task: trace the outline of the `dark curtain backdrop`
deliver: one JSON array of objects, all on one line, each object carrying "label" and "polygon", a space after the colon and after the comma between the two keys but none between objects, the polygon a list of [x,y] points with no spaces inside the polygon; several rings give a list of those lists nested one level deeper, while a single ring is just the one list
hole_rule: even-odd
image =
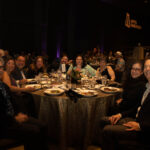
[{"label": "dark curtain backdrop", "polygon": [[1,0],[1,9],[0,28],[1,34],[0,38],[1,48],[13,50],[18,51],[23,51],[33,49],[34,35],[34,22],[33,7],[33,3],[31,0],[30,3],[25,1],[20,1],[12,0],[14,1],[2,0],[4,1]]},{"label": "dark curtain backdrop", "polygon": [[[130,4],[130,0],[126,5],[125,1],[119,3],[110,1],[107,4],[106,1],[94,0],[96,1],[88,1],[84,0],[80,1],[78,0],[74,1],[74,0],[63,1],[55,0],[55,2],[51,3],[51,9],[49,9],[48,30],[49,30],[48,35],[48,47],[51,51],[50,54],[53,50],[53,57],[56,56],[56,50],[60,50],[61,55],[62,54],[67,52],[70,57],[75,57],[76,54],[81,53],[98,46],[100,47],[102,51],[106,52],[110,50],[130,50],[140,42],[144,45],[150,45],[150,39],[149,37],[150,31],[149,27],[150,23],[150,14],[148,10],[149,6],[142,6]],[[131,15],[131,19],[137,19],[138,23],[144,28],[142,30],[132,29],[134,28],[129,29],[124,26],[126,12],[129,12]],[[143,8],[145,12],[140,13]]]},{"label": "dark curtain backdrop", "polygon": [[[136,46],[139,41],[143,45],[150,45],[150,28],[150,8],[148,4],[144,4],[138,1],[124,0],[120,1],[118,0],[96,0],[92,1],[82,0],[32,0],[28,1],[22,0],[23,1],[13,0],[14,1],[6,0],[0,0],[0,48],[8,49],[14,52],[19,52],[23,51],[27,52],[31,52],[35,51],[39,54],[47,53],[51,61],[58,57],[64,53],[67,53],[72,59],[76,54],[81,53],[98,46],[100,47],[102,51],[106,52],[110,50],[116,50],[121,49],[126,50],[130,47]],[[132,19],[137,19],[138,23],[144,28],[141,30],[133,29],[129,29],[124,26],[125,16],[126,12],[130,13]]]},{"label": "dark curtain backdrop", "polygon": [[46,23],[45,18],[47,17],[46,13],[48,13],[44,10],[47,10],[47,4],[43,3],[45,2],[41,0],[35,0],[37,1],[32,0],[28,1],[24,0],[18,1],[20,0],[12,0],[14,1],[6,0],[0,0],[0,48],[6,49],[10,51],[12,53],[22,53],[33,52],[33,51],[40,54],[42,50],[42,33],[44,30],[44,26]]}]

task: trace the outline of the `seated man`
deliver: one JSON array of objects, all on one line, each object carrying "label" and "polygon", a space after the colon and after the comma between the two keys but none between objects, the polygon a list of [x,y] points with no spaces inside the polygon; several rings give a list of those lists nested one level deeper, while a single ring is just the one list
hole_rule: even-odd
[{"label": "seated man", "polygon": [[19,84],[23,84],[27,82],[26,77],[26,71],[24,69],[26,61],[26,60],[25,56],[21,55],[19,55],[16,59],[15,61],[16,65],[15,69],[14,70],[12,73],[12,75],[15,80],[19,80]]},{"label": "seated man", "polygon": [[13,105],[11,98],[11,93],[8,86],[4,83],[2,82],[3,72],[3,60],[0,58],[0,102],[0,138],[11,138],[21,140],[24,144],[25,150],[48,150],[48,147],[46,135],[46,127],[41,122],[36,119],[29,117],[26,115],[22,113],[17,113],[16,115],[15,108]]},{"label": "seated man", "polygon": [[68,70],[70,66],[69,63],[70,65],[70,61],[68,59],[67,55],[64,55],[61,59],[59,69],[64,73],[66,73]]},{"label": "seated man", "polygon": [[[138,143],[147,143],[149,142],[149,138],[147,138],[150,134],[150,90],[150,58],[146,60],[144,66],[144,74],[146,77],[148,81],[148,82],[146,85],[146,89],[143,95],[140,106],[138,107],[133,108],[132,113],[131,111],[123,117],[120,115],[119,114],[117,118],[111,117],[109,119],[111,123],[111,125],[106,125],[103,130],[102,140],[102,144],[103,150],[115,150],[119,147],[118,146],[119,141],[126,141],[126,146],[128,143],[127,141],[135,141]],[[134,114],[134,118],[129,118],[130,115],[131,117],[131,114]],[[119,120],[118,118],[119,116]]]},{"label": "seated man", "polygon": [[125,69],[125,60],[123,58],[122,52],[118,51],[115,53],[116,61],[117,61],[115,66],[115,70],[116,80],[118,82],[122,82],[122,76]]}]

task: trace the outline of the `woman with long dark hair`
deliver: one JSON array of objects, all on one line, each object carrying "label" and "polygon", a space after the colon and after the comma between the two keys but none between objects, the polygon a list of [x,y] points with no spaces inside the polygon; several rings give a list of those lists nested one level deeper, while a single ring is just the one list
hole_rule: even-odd
[{"label": "woman with long dark hair", "polygon": [[12,57],[8,57],[5,61],[5,65],[4,66],[5,70],[3,75],[3,79],[2,79],[5,84],[7,84],[7,87],[8,85],[12,93],[13,101],[16,106],[16,110],[19,112],[22,112],[27,114],[31,116],[36,116],[34,102],[32,95],[26,92],[31,92],[35,90],[34,88],[30,87],[18,87],[17,84],[16,80],[15,80],[11,74],[15,67],[15,63],[13,58]]},{"label": "woman with long dark hair", "polygon": [[80,72],[81,75],[87,75],[91,76],[91,77],[96,75],[96,70],[91,67],[90,65],[86,64],[82,56],[80,55],[79,54],[76,58],[76,60],[74,64],[70,66],[70,68],[68,70],[67,74],[70,75],[73,70]]},{"label": "woman with long dark hair", "polygon": [[15,67],[15,62],[13,58],[12,57],[8,57],[5,61],[4,67],[5,69],[3,77],[3,82],[5,82],[9,87],[12,92],[31,92],[35,90],[35,89],[30,87],[26,88],[21,87],[17,87],[17,83],[15,79],[13,78],[12,73],[14,71]]},{"label": "woman with long dark hair", "polygon": [[46,73],[47,71],[44,61],[44,58],[41,56],[37,56],[34,63],[30,65],[30,67],[27,73],[27,77],[29,78],[33,78],[40,73]]}]

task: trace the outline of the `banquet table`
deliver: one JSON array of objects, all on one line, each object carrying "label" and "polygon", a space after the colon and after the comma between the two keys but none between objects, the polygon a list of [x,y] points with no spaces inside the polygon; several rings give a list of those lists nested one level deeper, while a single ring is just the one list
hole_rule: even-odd
[{"label": "banquet table", "polygon": [[78,98],[77,102],[76,102],[72,100],[64,93],[62,95],[58,96],[53,96],[45,95],[43,91],[45,90],[43,88],[42,90],[38,90],[32,93],[35,103],[38,114],[39,119],[44,122],[48,125],[48,134],[50,138],[58,142],[60,146],[60,149],[64,149],[68,146],[80,145],[82,148],[80,149],[86,149],[87,146],[93,141],[98,140],[99,132],[99,124],[101,117],[106,116],[108,111],[109,107],[113,105],[115,98],[117,94],[111,94],[105,93],[99,90],[97,96],[93,97],[86,97]]}]

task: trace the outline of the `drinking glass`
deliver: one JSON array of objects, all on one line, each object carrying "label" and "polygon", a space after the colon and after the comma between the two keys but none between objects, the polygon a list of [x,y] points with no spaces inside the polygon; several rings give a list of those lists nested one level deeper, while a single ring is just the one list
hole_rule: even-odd
[{"label": "drinking glass", "polygon": [[107,84],[107,76],[102,76],[101,81],[102,81],[102,85],[106,86]]},{"label": "drinking glass", "polygon": [[62,80],[62,74],[61,70],[58,70],[57,72],[58,76],[57,80],[58,79],[57,81],[60,83]]},{"label": "drinking glass", "polygon": [[94,76],[90,81],[90,88],[93,89],[95,88],[96,82],[96,78]]},{"label": "drinking glass", "polygon": [[71,83],[71,78],[68,74],[66,77],[66,87],[69,89],[71,89],[72,84]]}]

